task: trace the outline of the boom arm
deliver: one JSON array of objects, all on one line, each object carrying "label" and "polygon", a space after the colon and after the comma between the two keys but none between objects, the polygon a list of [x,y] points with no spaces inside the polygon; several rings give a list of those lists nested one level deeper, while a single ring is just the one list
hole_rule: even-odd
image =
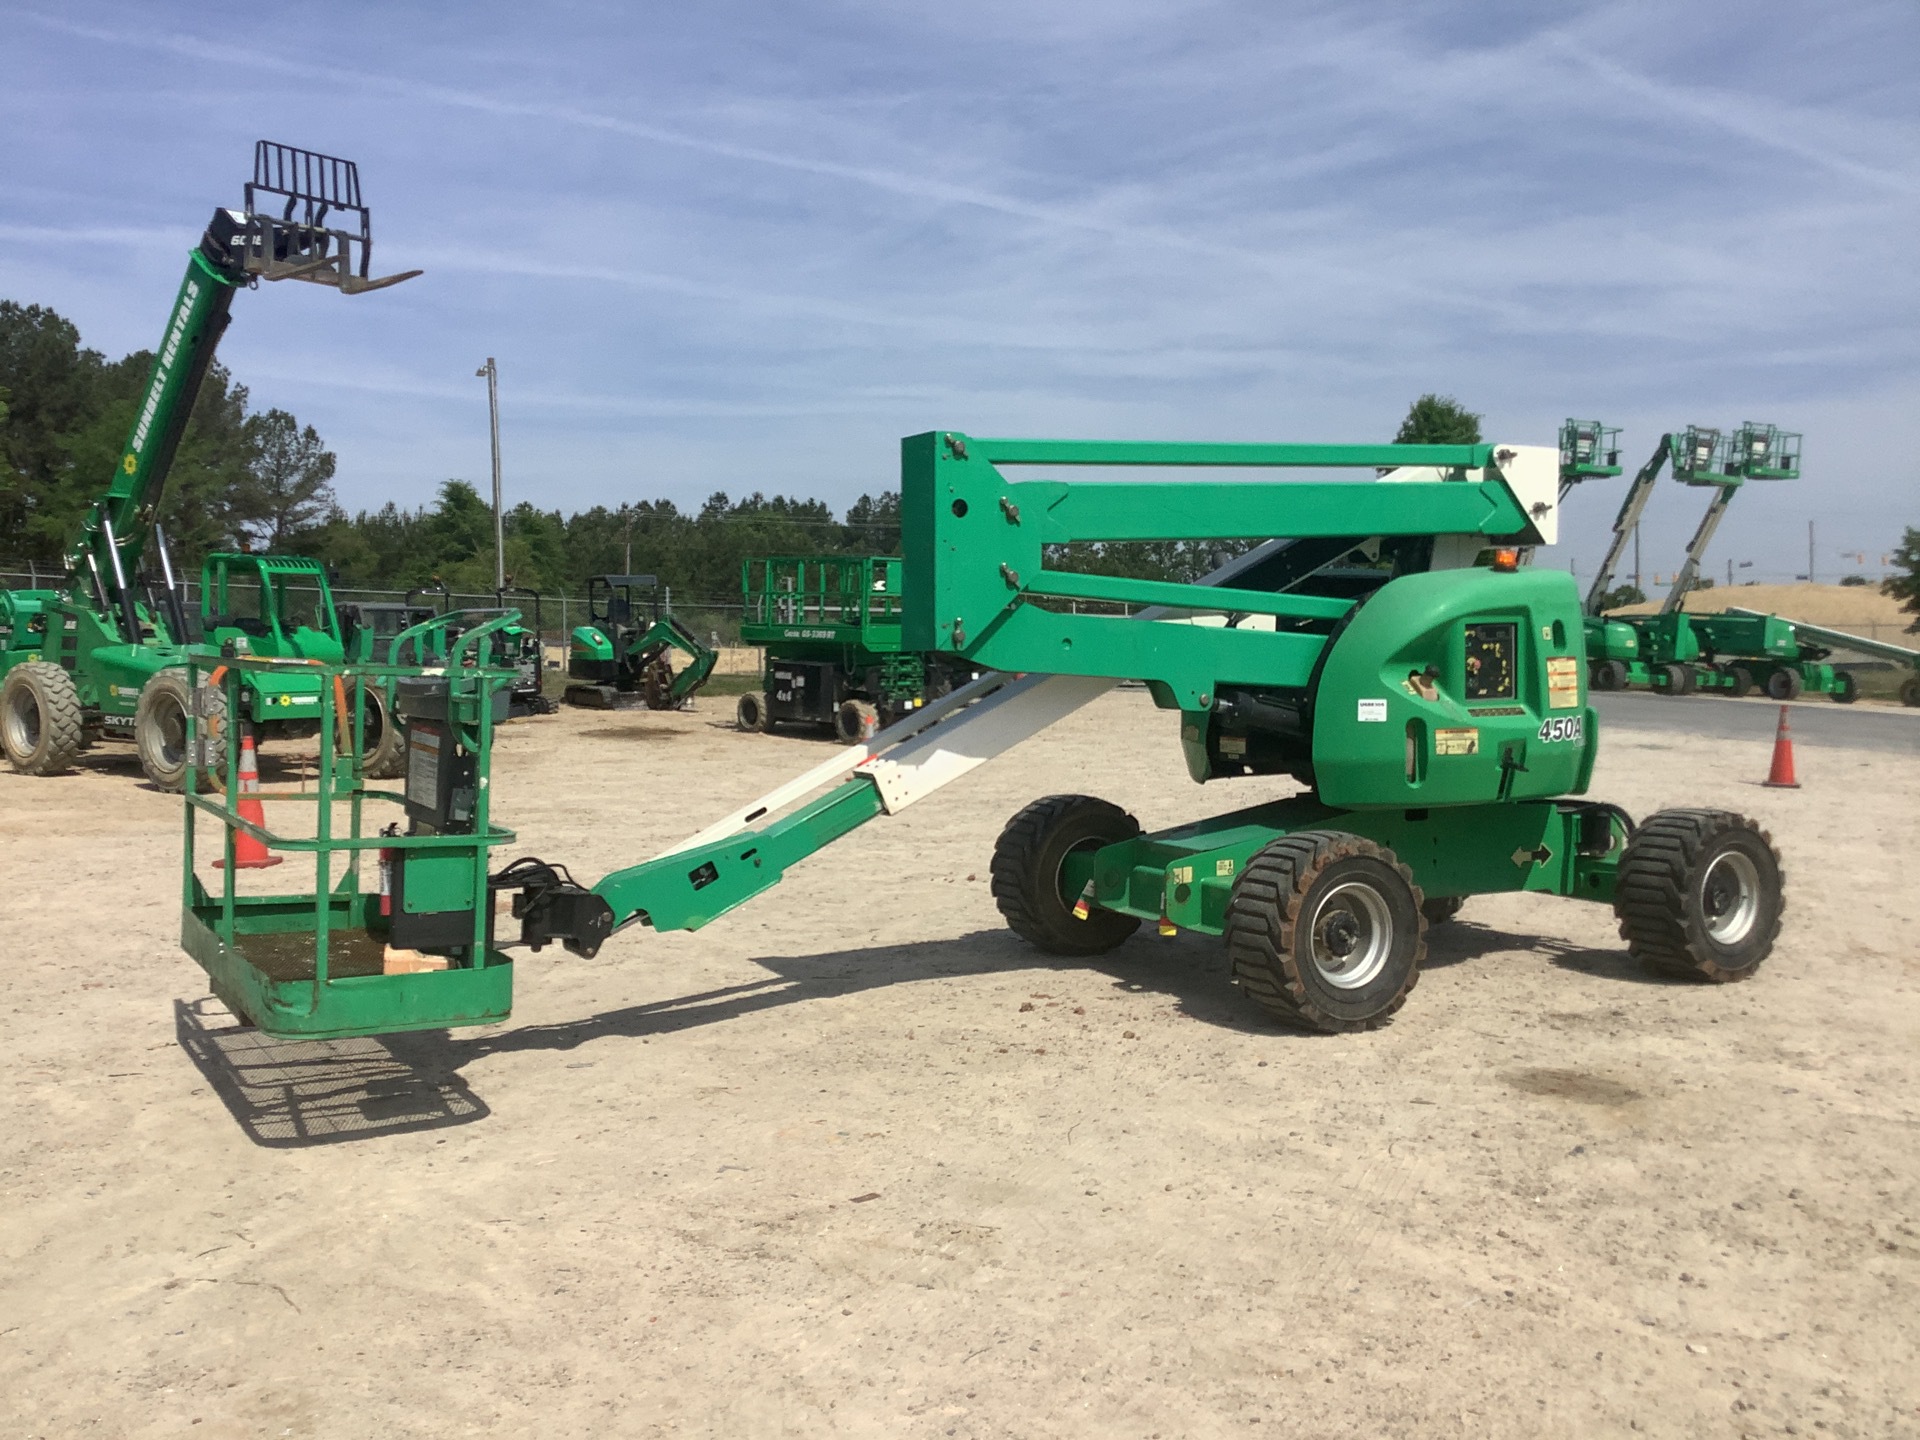
[{"label": "boom arm", "polygon": [[[1466,539],[1454,552],[1469,559],[1494,536],[1541,544],[1557,532],[1558,455],[1543,447],[1277,447],[1063,445],[928,434],[903,441],[903,502],[908,538],[907,629],[989,667],[989,673],[741,809],[653,860],[610,874],[592,888],[604,909],[558,877],[515,898],[525,938],[538,946],[554,938],[590,955],[609,931],[640,919],[658,929],[697,928],[777,883],[790,866],[882,813],[896,813],[1077,710],[1126,677],[1146,678],[1162,702],[1206,711],[1220,679],[1304,685],[1350,597],[1239,588],[1268,581],[1293,546],[1331,535],[1344,537],[1339,554],[1371,536]],[[1189,586],[1045,571],[1042,546],[1090,538],[1245,536],[1266,528],[1306,539],[1269,541]],[[1404,457],[1413,448],[1427,465],[1369,484],[1008,484],[994,463],[1378,466]],[[1161,602],[1133,616],[1069,614],[1034,603],[1050,597]],[[1184,624],[1175,615],[1197,611],[1272,614],[1283,629],[1268,631]],[[1032,564],[1027,584],[1014,571],[1014,560]]]},{"label": "boom arm", "polygon": [[[69,587],[76,602],[98,606],[134,645],[141,640],[138,604],[132,588],[183,432],[229,319],[233,291],[254,279],[300,279],[331,285],[348,294],[378,288],[418,275],[419,270],[371,281],[366,274],[371,242],[368,213],[361,201],[355,164],[268,141],[258,142],[245,211],[216,210],[188,266],[151,369],[125,450],[106,489],[93,503],[66,560]],[[332,210],[358,214],[357,233],[327,227]],[[261,193],[286,198],[284,213],[278,217],[255,210]],[[171,558],[162,553],[163,570],[171,577]],[[170,612],[180,608],[169,585]]]},{"label": "boom arm", "polygon": [[1669,458],[1673,436],[1669,433],[1662,435],[1655,452],[1636,474],[1613,525],[1613,538],[1588,591],[1584,607],[1586,615],[1597,616],[1602,613],[1604,597],[1610,589],[1619,560],[1641,517],[1659,474]]}]

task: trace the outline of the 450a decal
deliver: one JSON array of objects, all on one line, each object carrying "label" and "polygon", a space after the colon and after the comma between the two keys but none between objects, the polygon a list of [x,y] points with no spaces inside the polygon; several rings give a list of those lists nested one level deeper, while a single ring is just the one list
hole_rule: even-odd
[{"label": "450a decal", "polygon": [[1538,739],[1543,742],[1580,742],[1583,738],[1583,717],[1548,718],[1539,726]]}]

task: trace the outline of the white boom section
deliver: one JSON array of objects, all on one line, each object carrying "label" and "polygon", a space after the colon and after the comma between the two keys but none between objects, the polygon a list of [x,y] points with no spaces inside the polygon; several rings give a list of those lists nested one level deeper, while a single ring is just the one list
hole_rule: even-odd
[{"label": "white boom section", "polygon": [[[1126,678],[989,672],[881,731],[864,745],[843,747],[821,763],[661,853],[671,855],[738,834],[822,788],[854,774],[873,780],[887,814],[896,814],[1092,702]],[[1541,545],[1557,542],[1558,449],[1538,446],[1496,446],[1500,473],[1529,517]],[[1282,539],[1268,542],[1214,570],[1195,583],[1226,587],[1290,542]],[[1487,542],[1475,535],[1456,547],[1436,547],[1434,568],[1464,568]],[[1384,482],[1444,481],[1445,472],[1409,467],[1382,476]],[[1167,607],[1153,607],[1133,617],[1145,621],[1169,614]]]}]

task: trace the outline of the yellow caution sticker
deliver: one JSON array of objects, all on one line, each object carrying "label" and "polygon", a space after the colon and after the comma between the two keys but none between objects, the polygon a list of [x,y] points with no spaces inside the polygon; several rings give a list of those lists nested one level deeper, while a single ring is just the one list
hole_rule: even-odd
[{"label": "yellow caution sticker", "polygon": [[1479,733],[1476,727],[1460,727],[1456,728],[1437,728],[1434,733],[1435,754],[1439,756],[1457,756],[1477,754],[1479,749]]},{"label": "yellow caution sticker", "polygon": [[1547,662],[1548,696],[1549,708],[1558,709],[1579,708],[1579,660],[1574,657],[1548,657]]}]

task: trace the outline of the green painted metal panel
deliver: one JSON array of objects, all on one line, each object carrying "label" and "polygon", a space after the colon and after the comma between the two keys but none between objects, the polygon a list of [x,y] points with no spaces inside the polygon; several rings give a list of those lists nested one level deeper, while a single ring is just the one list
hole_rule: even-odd
[{"label": "green painted metal panel", "polygon": [[1352,609],[1353,601],[1341,598],[1180,584],[1125,577],[1042,570],[1024,586],[1027,595],[1097,600],[1106,602],[1220,612],[1225,611],[1292,617],[1338,619]]},{"label": "green painted metal panel", "polygon": [[1313,722],[1313,774],[1325,803],[1345,808],[1465,805],[1575,793],[1594,734],[1594,718],[1588,709],[1579,594],[1571,575],[1556,570],[1430,572],[1400,577],[1380,589],[1357,613],[1333,646],[1321,675]]}]

